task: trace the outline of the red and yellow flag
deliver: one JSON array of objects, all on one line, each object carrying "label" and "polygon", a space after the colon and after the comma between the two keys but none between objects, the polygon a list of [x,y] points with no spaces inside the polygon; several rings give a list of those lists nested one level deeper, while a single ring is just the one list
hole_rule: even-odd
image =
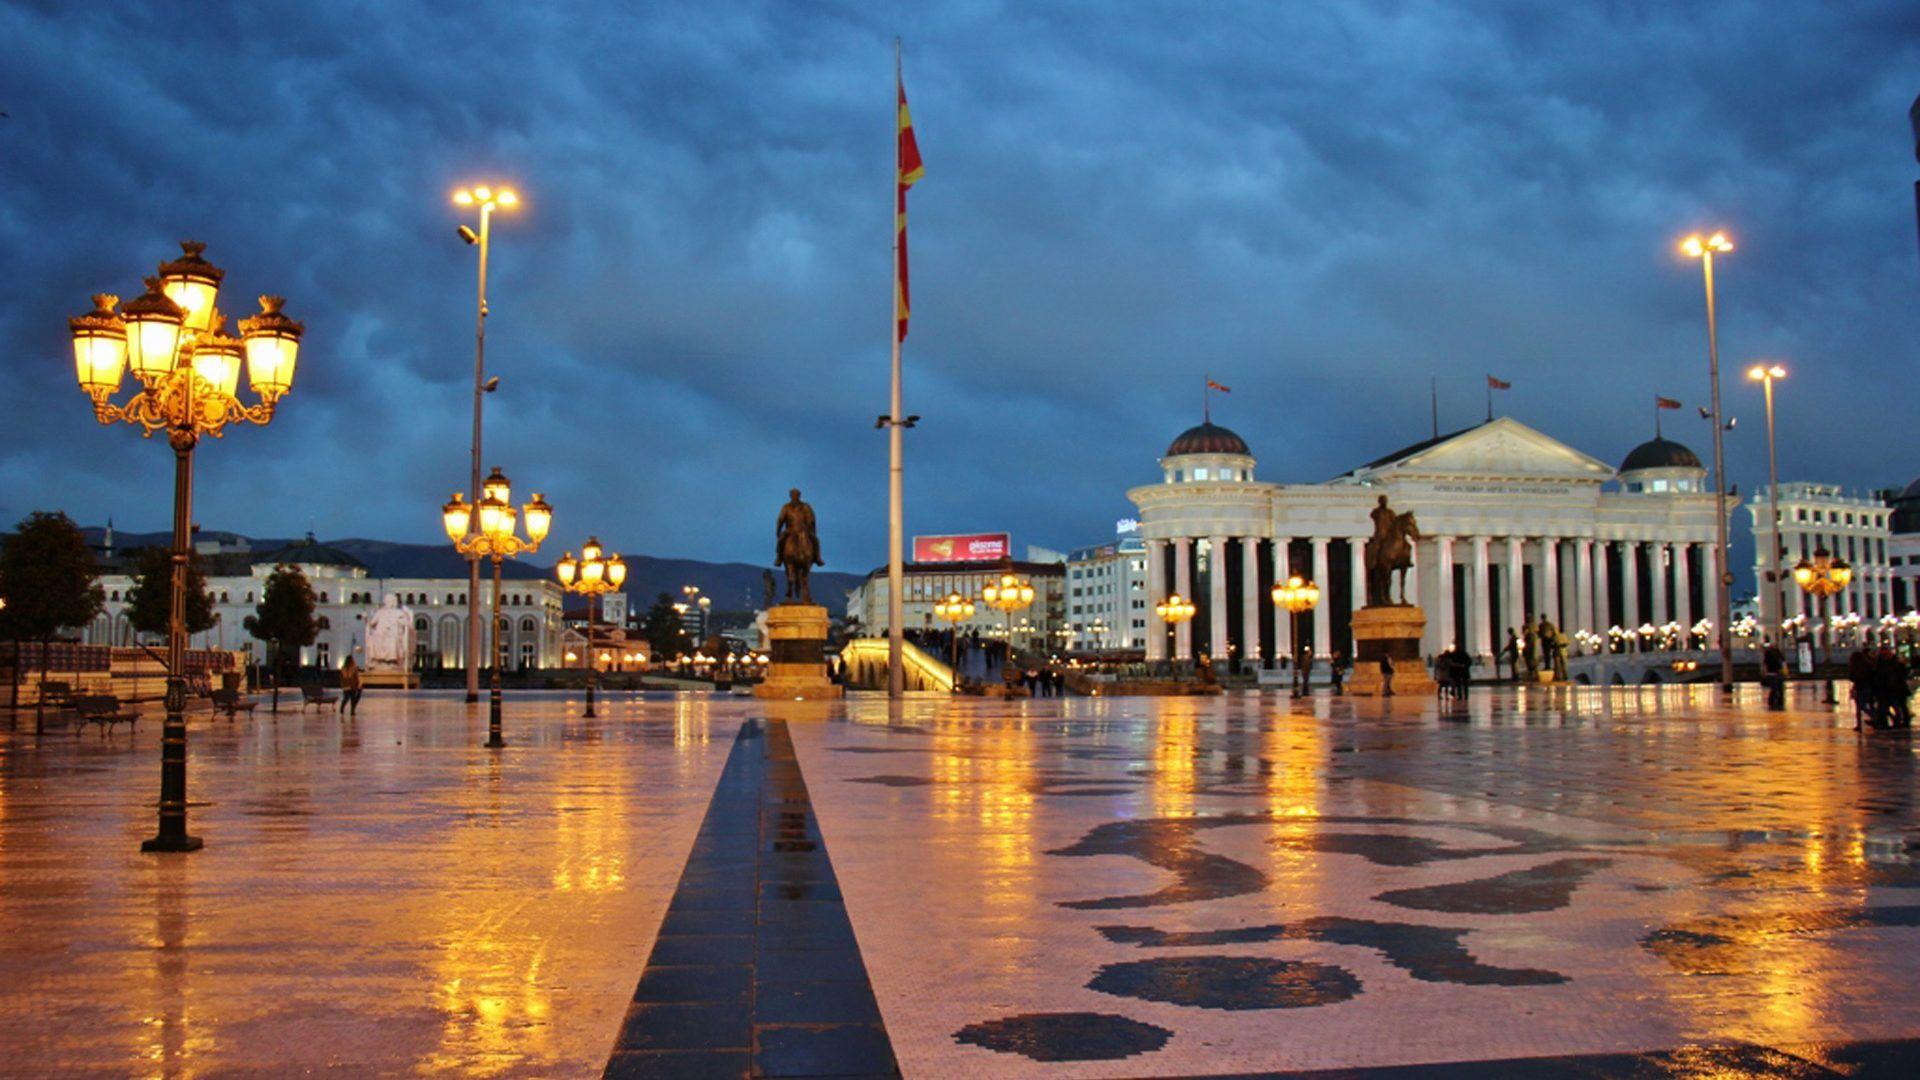
[{"label": "red and yellow flag", "polygon": [[897,173],[896,245],[896,304],[897,338],[903,341],[907,334],[910,309],[908,274],[908,251],[906,225],[906,198],[908,189],[923,177],[924,169],[915,138],[903,84],[896,76],[898,133],[896,157]]}]

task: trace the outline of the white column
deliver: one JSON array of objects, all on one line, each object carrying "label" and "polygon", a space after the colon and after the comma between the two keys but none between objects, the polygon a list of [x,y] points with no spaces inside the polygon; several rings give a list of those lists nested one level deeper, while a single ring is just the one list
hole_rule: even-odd
[{"label": "white column", "polygon": [[[1292,616],[1277,605],[1271,605],[1275,624],[1275,659],[1293,656]],[[1289,537],[1275,537],[1274,542],[1273,562],[1275,584],[1284,583],[1291,573],[1288,555]]]},{"label": "white column", "polygon": [[1674,596],[1675,619],[1685,628],[1690,631],[1694,621],[1691,608],[1690,587],[1690,575],[1687,559],[1689,544],[1682,542],[1672,545],[1672,557],[1675,577]]},{"label": "white column", "polygon": [[1593,557],[1593,539],[1584,537],[1577,540],[1575,545],[1576,563],[1575,571],[1576,607],[1576,617],[1579,628],[1591,632],[1594,628]]},{"label": "white column", "polygon": [[[1704,606],[1703,616],[1714,621],[1715,627],[1709,637],[1709,647],[1717,650],[1722,634],[1730,634],[1730,628],[1719,626],[1719,591],[1722,587],[1720,571],[1718,567],[1718,548],[1714,542],[1701,543],[1702,602]],[[1772,591],[1761,581],[1762,604],[1772,606]],[[1776,626],[1779,617],[1775,615]]]},{"label": "white column", "polygon": [[[1168,651],[1165,624],[1151,614],[1151,607],[1163,601],[1167,596],[1165,558],[1168,542],[1161,540],[1148,540],[1145,545],[1147,561],[1147,603],[1149,607],[1149,631],[1146,637],[1146,660],[1161,661],[1167,659]],[[1115,628],[1126,627],[1122,634],[1131,635],[1132,610],[1126,610]]]},{"label": "white column", "polygon": [[1559,599],[1560,579],[1558,552],[1558,538],[1546,536],[1541,538],[1541,575],[1544,588],[1541,600],[1541,609],[1556,626],[1565,629],[1561,622]]},{"label": "white column", "polygon": [[1314,647],[1316,656],[1326,656],[1331,654],[1330,639],[1330,606],[1325,596],[1329,574],[1329,537],[1313,537],[1312,544],[1313,578],[1322,590],[1322,601],[1314,607]]},{"label": "white column", "polygon": [[1667,593],[1665,565],[1666,544],[1656,542],[1649,547],[1650,575],[1652,584],[1650,608],[1648,621],[1656,627],[1661,626],[1671,619]]},{"label": "white column", "polygon": [[[1190,603],[1194,598],[1192,584],[1192,540],[1186,536],[1174,539],[1175,565],[1174,592]],[[1186,620],[1176,624],[1174,658],[1181,660],[1193,659],[1191,620]]]},{"label": "white column", "polygon": [[1592,630],[1603,638],[1607,637],[1606,631],[1615,623],[1615,616],[1610,607],[1610,575],[1608,551],[1611,545],[1609,541],[1599,541],[1595,549],[1593,563],[1594,597],[1594,623]]},{"label": "white column", "polygon": [[1228,659],[1227,537],[1222,536],[1209,537],[1209,547],[1210,637],[1209,654],[1216,662],[1223,663]]},{"label": "white column", "polygon": [[1621,626],[1628,631],[1635,631],[1643,621],[1638,584],[1638,569],[1640,546],[1639,541],[1627,541],[1622,544],[1622,572],[1623,606],[1621,614]]},{"label": "white column", "polygon": [[1490,569],[1488,537],[1476,535],[1473,539],[1473,567],[1469,590],[1471,607],[1469,611],[1469,630],[1471,637],[1473,654],[1484,661],[1491,660],[1495,648],[1490,631],[1489,605],[1490,591],[1488,587]]},{"label": "white column", "polygon": [[1259,590],[1259,537],[1244,537],[1239,540],[1242,548],[1243,580],[1242,601],[1242,639],[1238,653],[1248,663],[1257,663],[1260,658],[1261,635],[1260,631],[1261,613]]},{"label": "white column", "polygon": [[1365,537],[1349,537],[1350,565],[1350,611],[1358,611],[1366,606]]},{"label": "white column", "polygon": [[1455,630],[1455,598],[1452,549],[1453,538],[1449,536],[1435,537],[1436,612],[1439,634],[1437,640],[1441,649],[1457,644]]},{"label": "white column", "polygon": [[1505,626],[1502,630],[1500,647],[1505,648],[1505,630],[1523,630],[1525,619],[1524,592],[1524,539],[1510,536],[1507,541],[1508,548],[1507,587],[1505,594]]}]

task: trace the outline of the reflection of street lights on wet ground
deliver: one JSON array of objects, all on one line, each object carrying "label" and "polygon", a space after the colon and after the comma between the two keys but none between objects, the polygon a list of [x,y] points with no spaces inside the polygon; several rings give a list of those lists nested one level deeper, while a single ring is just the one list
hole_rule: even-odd
[{"label": "reflection of street lights on wet ground", "polygon": [[482,485],[483,497],[476,516],[473,508],[457,491],[443,507],[443,524],[457,551],[471,558],[489,557],[493,563],[492,638],[488,748],[504,747],[501,731],[502,691],[501,683],[502,641],[500,632],[501,568],[505,558],[536,552],[550,530],[552,508],[537,492],[524,507],[527,540],[522,540],[516,533],[516,513],[510,502],[510,483],[497,466]]},{"label": "reflection of street lights on wet ground", "polygon": [[[78,383],[91,400],[98,423],[137,423],[147,436],[163,430],[176,459],[161,780],[157,834],[142,843],[144,852],[193,851],[203,842],[187,832],[186,753],[186,583],[192,553],[190,532],[194,449],[202,435],[222,436],[228,423],[269,424],[278,402],[291,388],[303,326],[282,313],[283,298],[263,295],[260,314],[239,321],[240,338],[228,336],[215,302],[225,272],[200,257],[205,245],[188,241],[180,258],[161,265],[158,276],[146,279],[147,292],[115,311],[117,296],[96,294],[92,311],[69,320]],[[141,389],[122,406],[111,402],[130,369]],[[243,358],[257,404],[246,405],[236,395]]]}]

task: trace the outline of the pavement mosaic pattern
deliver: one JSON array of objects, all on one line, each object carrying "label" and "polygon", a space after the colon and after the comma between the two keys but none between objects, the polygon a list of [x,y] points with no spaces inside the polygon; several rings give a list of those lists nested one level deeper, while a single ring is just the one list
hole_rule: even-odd
[{"label": "pavement mosaic pattern", "polygon": [[1213,699],[881,700],[815,706],[695,697],[614,700],[588,721],[575,701],[510,695],[506,752],[483,751],[484,711],[430,695],[374,695],[354,722],[299,709],[192,725],[194,825],[209,847],[190,856],[142,856],[157,778],[157,724],[110,734],[0,730],[0,1005],[9,1015],[0,1075],[282,1076],[287,1074],[496,1076],[699,1075],[1116,1076],[1910,1076],[1920,1072],[1920,843],[1914,746],[1906,736],[1851,732],[1851,717],[1802,698],[1785,714],[1692,688],[1483,692],[1463,711],[1424,701],[1247,695]]},{"label": "pavement mosaic pattern", "polygon": [[1903,737],[1851,732],[1851,719],[1802,699],[1800,711],[1770,714],[1749,698],[1725,705],[1709,687],[1483,693],[1463,712],[1429,702],[1245,696],[1205,701],[1097,699],[1034,703],[850,704],[851,723],[794,726],[794,738],[895,1050],[906,1076],[1258,1076],[1381,1068],[1397,1075],[1908,1075],[1920,1058],[1920,910],[1914,745]]}]

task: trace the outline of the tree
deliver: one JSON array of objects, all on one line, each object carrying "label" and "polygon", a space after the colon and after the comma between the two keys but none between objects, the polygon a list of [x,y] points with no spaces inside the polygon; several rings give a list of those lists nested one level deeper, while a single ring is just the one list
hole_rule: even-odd
[{"label": "tree", "polygon": [[17,707],[20,641],[32,639],[41,643],[42,666],[41,677],[44,684],[46,646],[62,629],[84,627],[101,611],[104,592],[96,580],[98,568],[82,533],[63,512],[35,512],[22,520],[0,548],[0,634],[14,641],[14,703]]},{"label": "tree", "polygon": [[648,642],[655,657],[662,660],[688,652],[691,644],[684,627],[680,612],[675,609],[673,599],[666,593],[662,591],[647,612],[643,626],[643,633]]},{"label": "tree", "polygon": [[[134,586],[128,592],[128,606],[125,613],[132,628],[142,634],[164,636],[169,631],[172,560],[169,548],[149,547],[138,551]],[[194,553],[187,564],[185,618],[187,634],[197,634],[211,629],[215,623],[212,595],[207,590],[198,555]]]},{"label": "tree", "polygon": [[256,614],[245,619],[245,628],[256,638],[266,643],[273,680],[272,710],[277,711],[278,691],[287,658],[316,639],[318,628],[314,614],[316,598],[309,582],[297,567],[281,563],[267,578]]}]

